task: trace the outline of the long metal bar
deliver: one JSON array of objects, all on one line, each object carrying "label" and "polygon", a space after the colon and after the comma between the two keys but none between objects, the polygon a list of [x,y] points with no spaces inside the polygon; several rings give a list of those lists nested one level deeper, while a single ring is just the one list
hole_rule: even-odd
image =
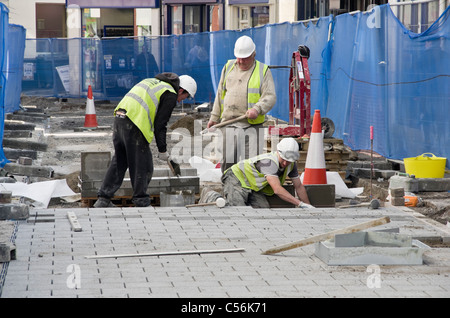
[{"label": "long metal bar", "polygon": [[224,253],[228,253],[243,252],[246,250],[242,248],[236,248],[234,249],[210,250],[199,250],[179,251],[163,252],[143,253],[127,254],[99,255],[85,256],[86,259],[96,259],[113,258],[136,257],[161,256],[180,255],[201,254]]}]

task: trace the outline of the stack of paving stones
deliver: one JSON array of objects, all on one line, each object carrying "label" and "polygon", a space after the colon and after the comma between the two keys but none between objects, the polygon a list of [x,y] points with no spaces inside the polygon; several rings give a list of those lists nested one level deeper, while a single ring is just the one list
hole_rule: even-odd
[{"label": "stack of paving stones", "polygon": [[[111,152],[81,152],[81,195],[82,207],[92,207],[97,199],[97,193],[101,186],[111,159]],[[169,193],[173,193],[181,191],[188,191],[198,196],[200,190],[200,181],[195,168],[181,168],[181,176],[174,177],[169,168],[163,168],[155,167],[152,179],[148,187],[147,192],[153,200],[153,205],[159,205],[160,192]],[[112,200],[116,206],[127,206],[131,200],[133,191],[128,172],[128,170],[121,186],[116,192]]]},{"label": "stack of paving stones", "polygon": [[2,169],[11,174],[25,176],[40,178],[52,178],[54,172],[51,167],[45,167],[38,165],[33,165],[33,160],[37,160],[39,152],[46,152],[48,147],[47,143],[39,141],[39,136],[34,133],[37,125],[44,125],[49,116],[41,109],[33,107],[23,107],[18,111],[7,114],[4,126],[4,133],[3,146],[5,157],[10,161]]},{"label": "stack of paving stones", "polygon": [[393,206],[404,206],[405,204],[405,197],[404,199],[405,193],[404,188],[391,188],[389,189],[390,193],[390,201]]}]

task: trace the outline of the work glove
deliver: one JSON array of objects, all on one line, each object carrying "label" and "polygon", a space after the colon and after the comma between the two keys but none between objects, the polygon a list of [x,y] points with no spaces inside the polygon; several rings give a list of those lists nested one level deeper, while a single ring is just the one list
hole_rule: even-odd
[{"label": "work glove", "polygon": [[166,152],[159,152],[158,154],[158,158],[164,161],[167,161],[169,158],[169,154]]},{"label": "work glove", "polygon": [[303,203],[305,202],[301,202],[297,207],[298,208],[311,208],[315,209],[315,207],[309,204]]}]

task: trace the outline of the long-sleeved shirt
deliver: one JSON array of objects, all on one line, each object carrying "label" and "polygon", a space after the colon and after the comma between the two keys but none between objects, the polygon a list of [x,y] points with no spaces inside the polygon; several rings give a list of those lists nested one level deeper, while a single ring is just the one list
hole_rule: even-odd
[{"label": "long-sleeved shirt", "polygon": [[[248,109],[248,99],[247,97],[248,83],[257,61],[249,70],[245,71],[240,70],[236,64],[227,76],[225,86],[226,92],[224,100],[224,109],[222,115],[222,121],[234,118],[245,114]],[[275,104],[276,100],[275,85],[270,69],[268,69],[264,77],[261,89],[261,96],[259,100],[253,107],[261,114],[265,114],[271,110]],[[220,79],[217,93],[211,113],[210,121],[219,122],[221,108],[220,103],[220,99],[223,89],[223,83],[225,75],[225,68],[224,66]],[[246,119],[243,119],[242,124],[250,125]]]},{"label": "long-sleeved shirt", "polygon": [[[154,129],[155,138],[157,146],[159,152],[166,152],[167,150],[166,136],[167,130],[167,124],[177,103],[177,94],[167,91],[161,95],[159,104],[157,112],[155,116]],[[155,76],[158,79],[166,82],[170,84],[178,94],[179,84],[179,80],[178,75],[171,73],[162,73]]]}]

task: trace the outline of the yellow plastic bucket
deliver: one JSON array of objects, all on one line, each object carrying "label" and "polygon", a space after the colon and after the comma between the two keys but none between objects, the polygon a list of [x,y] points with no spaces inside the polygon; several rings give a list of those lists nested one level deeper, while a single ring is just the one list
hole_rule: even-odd
[{"label": "yellow plastic bucket", "polygon": [[[419,156],[408,158],[404,158],[405,171],[410,175],[415,175],[416,178],[444,178],[446,159],[445,157],[437,157],[431,153],[425,153]],[[430,155],[432,156],[425,156]]]}]

